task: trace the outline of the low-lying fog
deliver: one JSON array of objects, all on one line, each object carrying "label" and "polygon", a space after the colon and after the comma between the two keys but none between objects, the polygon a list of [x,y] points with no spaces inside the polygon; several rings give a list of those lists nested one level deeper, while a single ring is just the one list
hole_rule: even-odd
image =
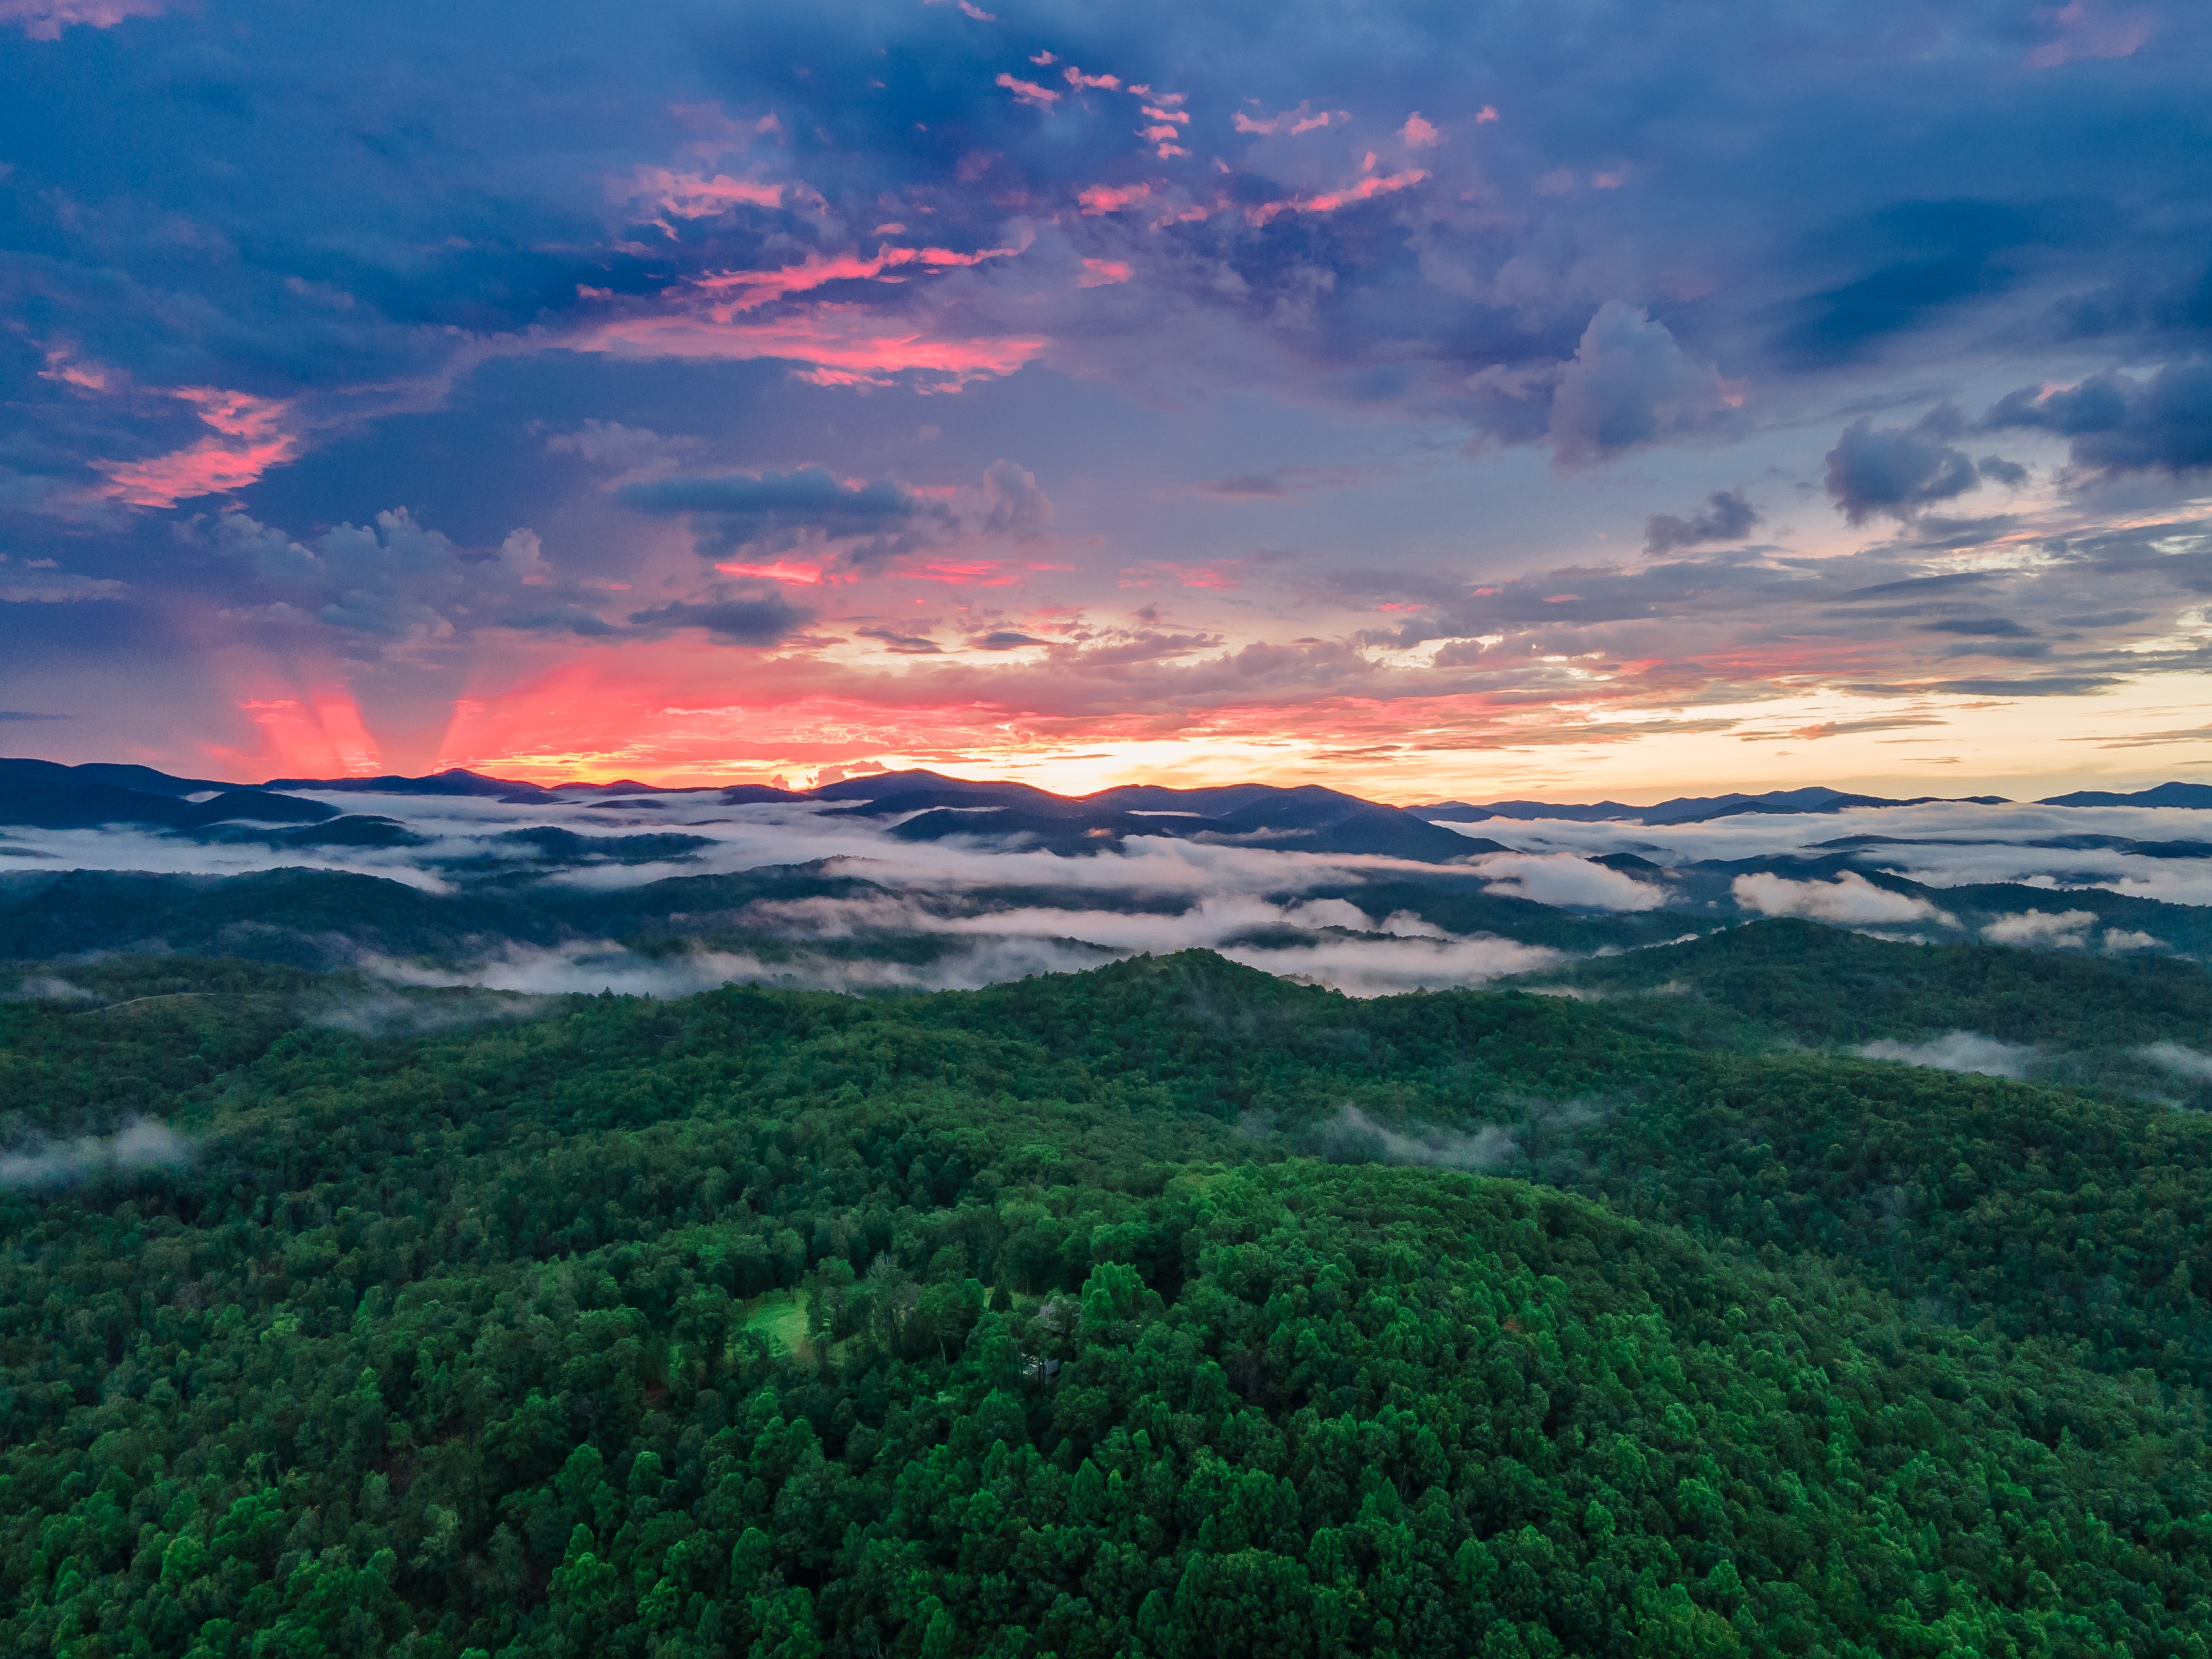
[{"label": "low-lying fog", "polygon": [[[744,945],[708,940],[645,952],[609,937],[538,945],[489,938],[465,954],[398,960],[364,950],[357,964],[406,983],[472,983],[526,992],[618,990],[675,995],[737,979],[838,988],[970,987],[1145,953],[1206,945],[1249,965],[1362,995],[1468,984],[1553,965],[1573,952],[1500,921],[1456,932],[1412,908],[1360,907],[1343,896],[1377,883],[1531,902],[1585,918],[1644,918],[1670,938],[1676,912],[1692,930],[1758,915],[1804,915],[1899,937],[1953,938],[2106,951],[2166,946],[2067,902],[2066,890],[2100,890],[2185,906],[2212,905],[2212,861],[2189,847],[2212,829],[2206,814],[2185,810],[1930,805],[1802,815],[1748,815],[1676,826],[1498,819],[1448,827],[1506,847],[1445,866],[1377,856],[1311,854],[1141,836],[1084,856],[977,837],[907,842],[895,833],[904,817],[855,817],[842,801],[732,805],[705,791],[533,805],[469,797],[309,793],[345,814],[395,820],[412,845],[314,845],[313,835],[245,830],[220,842],[138,830],[0,830],[0,872],[95,869],[221,877],[301,866],[380,877],[437,896],[480,891],[614,896],[663,880],[797,866],[870,884],[856,894],[756,900],[734,914]],[[1993,881],[2052,890],[2047,906],[1962,922],[1942,890]],[[1851,868],[1727,870],[1717,860],[1838,858]],[[1887,871],[1935,890],[1905,894],[1867,878]],[[516,833],[548,829],[579,836],[532,842]]]}]

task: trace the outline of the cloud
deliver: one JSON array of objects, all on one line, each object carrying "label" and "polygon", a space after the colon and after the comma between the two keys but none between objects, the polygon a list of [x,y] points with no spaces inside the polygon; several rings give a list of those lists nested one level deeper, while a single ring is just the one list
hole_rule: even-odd
[{"label": "cloud", "polygon": [[1139,182],[1119,186],[1099,185],[1087,186],[1079,193],[1081,216],[1092,216],[1118,213],[1151,197],[1154,189],[1151,184]]},{"label": "cloud", "polygon": [[1409,1133],[1383,1125],[1354,1106],[1346,1104],[1316,1134],[1339,1159],[1353,1152],[1365,1152],[1382,1162],[1468,1170],[1491,1170],[1508,1162],[1519,1153],[1517,1132],[1509,1125],[1486,1124],[1471,1133],[1419,1125],[1407,1125]]},{"label": "cloud", "polygon": [[1370,173],[1347,185],[1333,190],[1264,202],[1245,209],[1245,218],[1255,227],[1264,227],[1285,214],[1325,215],[1412,188],[1431,176],[1423,169],[1413,168],[1395,174]]},{"label": "cloud", "polygon": [[64,29],[72,25],[83,25],[100,29],[112,27],[129,18],[157,16],[167,9],[167,0],[0,0],[0,22],[18,24],[31,40],[50,41],[59,40]]},{"label": "cloud", "polygon": [[[1394,14],[1379,31],[1305,3],[1239,21],[1155,6],[1016,46],[944,9],[767,9],[744,1],[694,19],[600,13],[518,37],[475,13],[425,59],[362,12],[210,46],[185,18],[28,52],[18,125],[52,140],[9,155],[5,197],[22,219],[3,316],[23,393],[0,411],[0,512],[64,515],[70,568],[115,601],[46,616],[51,672],[77,680],[82,639],[141,638],[83,679],[87,753],[141,738],[137,712],[161,700],[203,732],[234,720],[225,676],[246,653],[348,653],[374,724],[432,733],[431,686],[522,683],[616,621],[564,577],[632,584],[631,608],[702,599],[654,562],[680,536],[605,510],[613,489],[660,473],[757,475],[819,463],[838,480],[923,479],[907,434],[937,428],[935,456],[1016,456],[1059,495],[1066,556],[1048,599],[1103,628],[1133,623],[1116,576],[1178,539],[1192,570],[1252,551],[1155,493],[1166,478],[1267,477],[1285,459],[1370,459],[1409,487],[1315,504],[1275,572],[1173,596],[1241,666],[1123,678],[1119,732],[1182,708],[1172,743],[1306,757],[1321,726],[1367,729],[1320,765],[1358,776],[1353,750],[1396,741],[1429,758],[1526,728],[1636,750],[1624,713],[1679,722],[1833,679],[1929,696],[2073,694],[2170,670],[2176,605],[2125,600],[2153,619],[2066,641],[2019,592],[2082,581],[2087,540],[2166,513],[2171,469],[2193,465],[2188,422],[2151,395],[2203,354],[2203,181],[2184,133],[2201,99],[2201,41],[2170,7],[1966,8],[1931,52],[1898,0],[1774,35],[1601,1],[1588,53],[1564,62],[1521,13]],[[1991,350],[2008,366],[1993,393],[2127,364],[2130,411],[2109,431],[2056,434],[2106,494],[2022,492],[2014,524],[1917,528],[2051,562],[1990,602],[2051,651],[2048,672],[1963,678],[1942,647],[1996,639],[1831,622],[1802,563],[1835,551],[1817,527],[1790,532],[1796,495],[1848,421],[1906,428],[1943,389],[1980,385]],[[396,628],[321,622],[331,592],[264,592],[243,566],[154,549],[146,515],[216,504],[229,491],[305,544],[400,501],[452,538],[462,571]],[[1540,579],[1526,526],[1575,523],[1573,488],[1496,453],[1444,465],[1474,435],[1494,446],[1554,444],[1570,469],[1640,454],[1635,521],[1595,524],[1619,550],[1654,506],[1694,529],[1718,477],[1758,485],[1778,545],[1662,592]],[[936,703],[823,662],[802,694],[835,698],[848,739],[973,754],[968,737],[1110,700],[1103,673],[1048,685],[951,652],[923,669]],[[1352,582],[1399,570],[1430,587],[1374,594],[1430,623],[1474,586],[1581,596],[1417,663],[1285,644],[1352,632],[1334,599]],[[690,449],[591,468],[547,462],[548,438],[595,421],[684,432]],[[505,593],[474,566],[519,525],[541,536],[545,591]],[[403,57],[410,115],[370,121],[328,88],[372,84]],[[2163,31],[2117,72],[2079,59],[2138,11]],[[1948,438],[1984,485],[2027,481],[1972,426]],[[11,2],[18,27],[113,21],[124,8]],[[716,105],[669,106],[667,64],[712,64]],[[174,386],[257,398],[208,423]],[[539,635],[528,669],[489,634],[491,619]],[[1234,676],[1265,666],[1267,695],[1227,713]],[[840,593],[896,631],[921,633],[872,595]],[[2063,41],[2067,70],[2024,75],[2025,55]],[[78,142],[99,110],[135,112],[98,143]],[[595,96],[566,99],[571,63],[592,64]],[[1666,80],[1666,99],[1615,95],[1647,71]],[[1680,455],[1755,437],[1724,464]],[[964,679],[1002,670],[1004,707]],[[413,684],[387,717],[376,682]]]},{"label": "cloud", "polygon": [[1002,72],[997,77],[994,84],[1012,92],[1018,102],[1042,110],[1048,111],[1060,100],[1061,93],[1035,82],[1018,78],[1011,74]]},{"label": "cloud", "polygon": [[903,374],[918,386],[951,391],[978,379],[1011,375],[1044,352],[1048,341],[1035,335],[969,335],[891,316],[858,304],[823,302],[787,314],[743,320],[744,302],[700,303],[698,295],[678,293],[673,299],[579,327],[562,340],[569,349],[626,358],[735,362],[780,358],[803,364],[799,377],[818,386],[891,386]]},{"label": "cloud", "polygon": [[2048,913],[2031,908],[2024,912],[2000,918],[1983,927],[1982,937],[1993,943],[2029,946],[2049,946],[2079,949],[2087,945],[2087,932],[2096,926],[2100,919],[2094,911],[2077,910]]},{"label": "cloud", "polygon": [[2073,465],[2085,473],[2114,475],[2148,471],[2181,476],[2212,467],[2212,363],[2197,361],[2166,364],[2144,381],[2113,370],[2068,387],[2022,387],[1991,406],[1984,422],[1993,429],[2035,429],[2066,437]]},{"label": "cloud", "polygon": [[878,641],[888,651],[896,654],[916,655],[938,655],[943,653],[943,647],[926,636],[878,626],[863,626],[854,630],[857,636]]},{"label": "cloud", "polygon": [[2160,1042],[2146,1046],[2138,1051],[2143,1058],[2179,1076],[2197,1082],[2212,1082],[2212,1056],[2173,1042]]},{"label": "cloud", "polygon": [[1632,449],[1711,430],[1729,409],[1728,394],[1716,369],[1684,354],[1668,328],[1641,307],[1609,299],[1586,326],[1573,357],[1562,370],[1552,396],[1548,433],[1562,465],[1578,465],[1606,460]]},{"label": "cloud", "polygon": [[1707,497],[1707,505],[1686,520],[1672,514],[1652,514],[1646,521],[1645,550],[1656,554],[1702,544],[1744,540],[1761,516],[1748,501],[1741,486],[1732,491],[1716,491]]},{"label": "cloud", "polygon": [[175,388],[169,395],[192,406],[201,421],[216,434],[185,447],[138,461],[98,460],[90,464],[108,480],[96,492],[129,506],[171,508],[180,500],[237,490],[258,481],[268,471],[296,459],[303,442],[289,402],[207,386]]},{"label": "cloud", "polygon": [[1127,262],[1085,258],[1082,261],[1083,274],[1077,278],[1078,288],[1091,288],[1127,283],[1131,279],[1133,267]]},{"label": "cloud", "polygon": [[693,279],[691,293],[727,299],[714,313],[722,320],[781,299],[837,282],[859,281],[906,282],[907,276],[890,273],[947,270],[1018,256],[1019,248],[988,247],[965,253],[942,247],[883,247],[866,260],[854,254],[811,254],[798,264],[729,270]]},{"label": "cloud", "polygon": [[[1890,808],[1853,808],[1832,814],[1746,814],[1672,825],[1492,818],[1463,830],[1530,852],[1573,851],[1587,856],[1626,852],[1676,866],[1704,860],[1791,856],[1833,857],[1841,849],[1868,866],[1926,886],[1942,888],[1993,883],[2025,883],[2046,888],[2094,888],[2182,905],[2212,906],[2212,860],[2158,857],[2127,850],[2126,842],[2185,842],[2207,839],[2204,815],[2191,808],[2046,806],[2033,803],[1981,804],[1967,801],[1933,801]],[[1802,888],[1826,889],[1827,883],[1795,881],[1769,874],[1749,878],[1781,908],[1771,914],[1818,914],[1790,908]]]},{"label": "cloud", "polygon": [[1012,538],[1019,541],[1036,541],[1046,536],[1051,526],[1054,506],[1032,472],[1002,457],[988,465],[983,473],[983,507],[976,527],[984,536]]},{"label": "cloud", "polygon": [[2037,1055],[2037,1049],[1971,1032],[1955,1030],[1917,1044],[1889,1039],[1865,1043],[1853,1052],[1865,1058],[1951,1071],[2016,1079],[2024,1078]]},{"label": "cloud", "polygon": [[1964,429],[1962,417],[1947,403],[1909,427],[1874,428],[1870,416],[1863,416],[1844,428],[1835,447],[1827,453],[1826,483],[1828,494],[1854,526],[1880,514],[1905,522],[1930,504],[1954,498],[1979,486],[1979,471],[1965,451],[1947,441]]},{"label": "cloud", "polygon": [[762,647],[775,646],[803,630],[814,618],[814,612],[791,605],[776,592],[760,596],[699,602],[677,601],[629,615],[629,621],[637,626],[660,629],[702,628],[723,643]]},{"label": "cloud", "polygon": [[2136,9],[2112,10],[2093,0],[2070,0],[2063,6],[2039,9],[2042,21],[2054,31],[2054,38],[2033,48],[2026,59],[2031,68],[2052,69],[2076,60],[2131,57],[2153,33],[2154,24],[2150,12]]},{"label": "cloud", "polygon": [[1346,111],[1312,110],[1310,100],[1301,101],[1297,108],[1270,116],[1255,117],[1238,110],[1232,117],[1232,129],[1239,133],[1255,136],[1299,135],[1329,127],[1333,123],[1340,125],[1350,118]]},{"label": "cloud", "polygon": [[886,478],[863,484],[845,483],[818,465],[787,473],[737,474],[703,477],[675,477],[626,485],[616,493],[617,501],[632,509],[657,515],[709,514],[719,526],[714,546],[725,547],[758,541],[781,530],[812,529],[834,536],[863,535],[900,526],[933,512],[902,486]]},{"label": "cloud", "polygon": [[66,1185],[112,1171],[129,1173],[181,1165],[191,1160],[191,1145],[159,1121],[133,1117],[111,1136],[87,1136],[70,1142],[46,1143],[0,1154],[0,1188],[33,1188]]},{"label": "cloud", "polygon": [[784,205],[782,186],[752,179],[734,179],[720,173],[709,178],[693,173],[678,173],[664,167],[640,167],[627,185],[616,187],[619,200],[647,202],[662,214],[686,220],[717,216],[744,205],[775,210]]},{"label": "cloud", "polygon": [[1478,858],[1474,866],[1490,882],[1490,891],[1547,904],[1622,912],[1640,912],[1662,908],[1669,897],[1665,888],[1568,854],[1540,854],[1507,853]]},{"label": "cloud", "polygon": [[1800,916],[1846,925],[1898,924],[1931,920],[1955,926],[1945,914],[1927,900],[1878,887],[1855,872],[1844,872],[1831,881],[1796,881],[1766,872],[1736,876],[1731,885],[1731,895],[1741,907],[1769,916]]}]

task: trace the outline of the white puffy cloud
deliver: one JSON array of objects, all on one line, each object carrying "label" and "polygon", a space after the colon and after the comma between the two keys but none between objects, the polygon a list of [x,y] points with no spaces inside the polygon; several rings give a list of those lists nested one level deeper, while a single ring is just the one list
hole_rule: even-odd
[{"label": "white puffy cloud", "polygon": [[1730,890],[1738,904],[1769,916],[1797,916],[1848,925],[1899,924],[1929,921],[1955,927],[1955,921],[1926,900],[1878,887],[1855,872],[1844,872],[1832,881],[1796,881],[1767,872],[1737,876]]},{"label": "white puffy cloud", "polygon": [[1571,854],[1494,854],[1478,860],[1474,866],[1488,881],[1490,892],[1551,905],[1631,913],[1662,908],[1669,897],[1666,889]]},{"label": "white puffy cloud", "polygon": [[2074,910],[2048,913],[2032,908],[2021,913],[2000,918],[1982,928],[1983,937],[1990,942],[2021,945],[2082,948],[2087,945],[2087,931],[2094,927],[2100,918],[2093,911]]}]

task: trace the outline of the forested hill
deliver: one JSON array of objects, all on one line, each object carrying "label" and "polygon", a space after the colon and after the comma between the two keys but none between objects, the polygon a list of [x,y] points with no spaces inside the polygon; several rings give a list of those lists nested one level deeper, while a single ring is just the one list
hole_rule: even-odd
[{"label": "forested hill", "polygon": [[[2203,1654],[2212,1622],[2212,1474],[2202,1391],[2212,1375],[2212,1121],[2115,1089],[2032,1085],[1783,1046],[1795,993],[1747,1008],[1720,958],[1786,936],[1747,928],[1655,983],[1347,1000],[1194,952],[966,993],[872,999],[733,988],[675,1002],[405,993],[258,963],[125,960],[33,969],[0,1012],[0,1647],[11,1653],[435,1656],[1486,1655]],[[1908,970],[1964,1007],[2021,952],[1857,963],[1869,986]],[[2128,1041],[2181,1040],[2203,987],[2165,969]]]}]

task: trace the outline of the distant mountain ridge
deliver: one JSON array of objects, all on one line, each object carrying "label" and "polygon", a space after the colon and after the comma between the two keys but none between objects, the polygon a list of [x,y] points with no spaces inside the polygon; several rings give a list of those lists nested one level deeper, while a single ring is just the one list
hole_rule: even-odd
[{"label": "distant mountain ridge", "polygon": [[[1505,848],[1443,825],[1544,818],[1664,826],[1749,814],[1835,813],[1853,807],[1893,807],[1957,799],[1965,804],[2010,804],[1996,796],[1887,798],[1817,787],[1674,799],[1641,807],[1611,800],[1571,805],[1522,799],[1395,807],[1312,784],[1286,787],[1254,783],[1182,789],[1156,785],[1122,785],[1082,796],[1063,796],[1021,782],[965,780],[921,769],[869,774],[798,792],[755,784],[677,789],[628,781],[535,785],[457,769],[420,777],[276,778],[258,786],[177,776],[131,763],[68,766],[38,759],[0,759],[0,824],[53,830],[121,824],[225,840],[258,833],[243,826],[292,826],[285,839],[301,845],[338,840],[365,845],[393,839],[399,828],[384,817],[349,816],[306,794],[447,796],[554,807],[672,794],[715,793],[725,805],[821,803],[842,815],[899,818],[891,833],[913,842],[962,837],[1012,839],[1039,849],[1074,854],[1116,848],[1131,836],[1156,836],[1343,856],[1378,856],[1444,863]],[[2212,785],[2170,782],[2133,793],[2081,790],[2036,803],[2057,806],[2154,806],[2212,810]]]},{"label": "distant mountain ridge", "polygon": [[[1490,818],[1635,823],[1655,826],[1697,822],[1749,814],[1826,814],[1856,807],[1892,807],[1942,803],[2010,805],[2007,798],[1993,796],[1886,798],[1812,787],[1756,794],[1729,793],[1711,797],[1681,797],[1641,808],[1610,800],[1588,804],[1565,804],[1528,800],[1510,800],[1488,803],[1444,802],[1408,809],[1435,822],[1480,822]],[[2144,794],[2159,794],[2167,791],[2198,791],[2205,797],[2202,801],[2148,800],[2135,796],[2061,797],[2036,805],[2200,805],[2212,809],[2212,787],[2170,783]]]},{"label": "distant mountain ridge", "polygon": [[[386,818],[348,815],[299,793],[475,798],[525,805],[580,805],[630,797],[713,793],[726,805],[821,804],[840,816],[896,819],[890,833],[917,843],[963,837],[1016,840],[1022,846],[1070,854],[1111,849],[1132,836],[1162,837],[1341,856],[1373,856],[1443,864],[1504,849],[1501,844],[1447,830],[1415,813],[1316,786],[1244,785],[1183,791],[1153,786],[1121,786],[1084,797],[1062,797],[1024,783],[963,780],[921,769],[869,775],[798,793],[756,784],[681,792],[629,781],[538,787],[456,769],[428,776],[272,780],[258,788],[171,777],[142,768],[64,767],[42,761],[0,761],[0,823],[52,829],[123,824],[214,835],[216,825],[252,823],[325,826],[308,833],[316,842],[391,843],[400,829]],[[110,778],[127,772],[134,781],[128,787]],[[306,844],[297,831],[286,842]]]}]

